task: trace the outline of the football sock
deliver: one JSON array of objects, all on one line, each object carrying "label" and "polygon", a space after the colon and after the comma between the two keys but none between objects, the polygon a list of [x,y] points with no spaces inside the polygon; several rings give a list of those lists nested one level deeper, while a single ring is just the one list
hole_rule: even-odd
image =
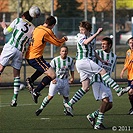
[{"label": "football sock", "polygon": [[70,102],[69,101],[69,98],[63,98],[63,104],[66,103]]},{"label": "football sock", "polygon": [[43,100],[42,105],[41,103],[40,109],[42,109],[46,107],[46,106],[49,102],[48,96],[46,96]]},{"label": "football sock", "polygon": [[133,107],[133,95],[129,95],[129,99],[132,109]]},{"label": "football sock", "polygon": [[74,95],[70,101],[67,103],[70,105],[72,105],[79,101],[86,93],[81,87]]},{"label": "football sock", "polygon": [[20,77],[15,77],[14,80],[14,94],[12,100],[17,100],[18,95],[20,86]]},{"label": "football sock", "polygon": [[39,77],[43,74],[43,73],[37,70],[36,70],[34,74],[30,77],[30,79],[32,83]]},{"label": "football sock", "polygon": [[118,84],[106,73],[103,75],[101,75],[102,78],[106,86],[106,83],[108,85],[116,91],[117,93],[121,91],[120,90],[123,88],[120,88]]},{"label": "football sock", "polygon": [[102,112],[99,112],[96,123],[96,125],[98,125],[102,123],[103,123],[104,115]]},{"label": "football sock", "polygon": [[99,111],[100,110],[97,110],[90,114],[91,117],[94,118],[98,117]]},{"label": "football sock", "polygon": [[35,92],[39,92],[47,85],[52,81],[52,78],[48,76],[45,76],[42,80],[34,91]]}]

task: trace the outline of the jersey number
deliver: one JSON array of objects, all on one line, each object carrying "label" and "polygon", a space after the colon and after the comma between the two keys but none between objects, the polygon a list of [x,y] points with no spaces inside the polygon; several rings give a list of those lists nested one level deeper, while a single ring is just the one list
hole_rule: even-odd
[{"label": "jersey number", "polygon": [[21,27],[21,31],[25,33],[27,33],[29,29],[29,28],[31,25],[27,23],[25,24],[24,25],[25,28],[23,30]]}]

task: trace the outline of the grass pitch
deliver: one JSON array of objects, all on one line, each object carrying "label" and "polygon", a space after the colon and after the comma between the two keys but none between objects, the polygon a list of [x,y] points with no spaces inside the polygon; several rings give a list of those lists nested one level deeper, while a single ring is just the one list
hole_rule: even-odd
[{"label": "grass pitch", "polygon": [[[114,90],[113,93],[113,107],[109,112],[105,113],[104,121],[104,125],[108,128],[106,130],[102,131],[100,131],[94,130],[86,118],[87,113],[88,114],[99,108],[100,102],[95,101],[94,97],[91,89],[79,102],[74,105],[74,111],[73,109],[74,117],[64,115],[63,112],[62,96],[61,96],[57,94],[38,117],[35,115],[35,111],[39,108],[41,103],[43,99],[47,94],[48,92],[48,88],[47,88],[42,91],[42,95],[39,99],[39,103],[35,104],[32,100],[31,96],[27,89],[23,90],[20,91],[18,99],[18,106],[16,107],[10,107],[10,103],[13,93],[13,89],[1,89],[0,92],[0,133],[91,133],[102,132],[100,133],[106,132],[110,133],[117,132],[132,132],[133,130],[133,116],[127,114],[130,107],[127,94],[125,94],[121,97],[118,97],[115,92]],[[80,88],[80,86],[72,86],[70,90],[70,99],[76,91],[76,90]]]}]

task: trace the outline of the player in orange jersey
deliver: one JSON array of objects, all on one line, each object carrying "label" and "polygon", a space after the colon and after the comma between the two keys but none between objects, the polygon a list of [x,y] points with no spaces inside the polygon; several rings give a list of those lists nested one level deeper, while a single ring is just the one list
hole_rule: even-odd
[{"label": "player in orange jersey", "polygon": [[[26,81],[28,86],[28,87],[32,95],[34,102],[36,103],[38,102],[38,98],[40,94],[40,91],[54,79],[56,75],[54,70],[50,65],[48,62],[47,63],[43,57],[43,53],[47,42],[48,42],[57,46],[61,46],[63,45],[66,40],[67,42],[67,38],[65,35],[62,39],[58,39],[54,34],[52,30],[56,23],[56,19],[52,16],[51,16],[47,18],[44,24],[37,27],[35,29],[33,33],[32,41],[31,42],[26,53],[26,57],[28,64],[32,66],[35,70],[36,69],[35,73],[29,78],[28,77]],[[43,74],[47,74],[46,75],[42,80],[37,87],[37,88],[34,89],[33,84],[36,79]]]},{"label": "player in orange jersey", "polygon": [[127,49],[125,63],[124,62],[124,67],[121,72],[120,76],[121,76],[122,79],[123,77],[123,75],[126,70],[128,70],[127,76],[128,80],[128,86],[132,87],[131,88],[128,92],[129,100],[131,104],[131,109],[130,109],[128,114],[133,115],[133,37],[132,37],[127,40],[129,41],[127,41],[130,48],[128,51]]}]

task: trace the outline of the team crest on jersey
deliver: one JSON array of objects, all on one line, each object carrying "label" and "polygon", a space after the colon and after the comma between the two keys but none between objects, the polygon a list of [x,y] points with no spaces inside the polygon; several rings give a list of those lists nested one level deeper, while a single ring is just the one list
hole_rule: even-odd
[{"label": "team crest on jersey", "polygon": [[127,52],[127,56],[130,56],[131,53],[129,52]]}]

